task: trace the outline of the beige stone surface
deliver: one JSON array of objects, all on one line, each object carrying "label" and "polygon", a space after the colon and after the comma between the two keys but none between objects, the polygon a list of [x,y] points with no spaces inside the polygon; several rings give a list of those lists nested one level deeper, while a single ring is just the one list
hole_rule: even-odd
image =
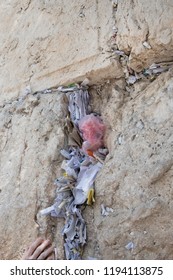
[{"label": "beige stone surface", "polygon": [[[173,56],[172,52],[173,48],[173,23],[172,19],[173,9],[173,4],[172,0],[168,0],[164,1],[160,0],[153,1],[147,0],[136,0],[138,1],[130,0],[131,1],[126,0],[124,1],[118,1],[118,6],[116,14],[116,26],[118,29],[117,42],[119,49],[124,50],[130,55],[129,60],[129,66],[135,70],[135,71],[139,71],[155,62],[160,62],[169,61],[173,60]],[[147,42],[151,46],[151,50],[143,46],[143,42]]]},{"label": "beige stone surface", "polygon": [[[61,220],[57,221],[45,218],[41,218],[38,214],[40,210],[48,206],[54,201],[55,193],[54,179],[60,174],[60,167],[61,161],[60,150],[64,143],[63,123],[65,108],[62,102],[62,95],[58,94],[50,96],[28,96],[25,100],[14,102],[5,106],[0,112],[0,181],[0,222],[1,226],[0,233],[0,259],[18,259],[24,248],[30,244],[37,236],[42,236],[51,238],[55,243],[58,236],[58,243],[62,244],[62,238],[60,233],[60,229],[63,225]],[[63,251],[60,245],[58,251],[60,257],[63,258]]]},{"label": "beige stone surface", "polygon": [[[109,54],[105,52],[106,44],[111,32],[113,22],[111,1],[83,1],[41,0],[29,0],[21,1],[17,0],[9,1],[3,0],[0,4],[0,14],[1,18],[0,35],[0,85],[1,89],[0,100],[8,100],[23,93],[25,87],[29,85],[33,92],[63,84],[67,84],[74,81],[82,81],[86,76],[91,77],[94,82],[99,80],[97,77],[100,71],[104,79],[117,72],[120,74],[120,68],[118,68],[118,62],[111,62],[109,58]],[[104,76],[102,72],[105,67]],[[111,71],[108,70],[110,65]]]},{"label": "beige stone surface", "polygon": [[[173,140],[173,130],[172,126],[173,106],[172,98],[173,88],[173,72],[171,71],[160,76],[142,91],[134,96],[124,100],[124,103],[120,102],[124,95],[124,90],[120,88],[115,90],[117,84],[104,86],[98,98],[95,91],[93,93],[93,103],[97,105],[97,110],[101,111],[105,122],[110,124],[108,134],[107,143],[110,153],[108,156],[103,169],[99,174],[96,181],[96,201],[89,225],[89,231],[93,238],[91,241],[92,246],[87,249],[87,254],[94,254],[94,256],[103,259],[173,259],[173,240],[172,236],[173,224],[172,218],[173,212],[172,202],[173,190],[172,176],[173,174],[173,154],[172,150]],[[101,216],[101,203],[113,209],[113,213],[110,213],[107,217]],[[130,242],[134,242],[134,250],[128,250],[124,247]],[[122,98],[117,98],[118,93]],[[115,107],[116,112],[112,113]],[[109,94],[105,97],[106,92]]]},{"label": "beige stone surface", "polygon": [[[40,216],[38,211],[51,205],[55,197],[54,179],[60,175],[62,158],[59,153],[65,142],[64,127],[64,119],[68,110],[62,93],[32,95],[33,92],[54,87],[61,84],[81,81],[86,77],[90,78],[91,105],[93,110],[101,114],[107,127],[105,142],[110,150],[104,165],[96,180],[96,203],[91,207],[86,207],[84,213],[87,225],[88,240],[84,253],[84,258],[93,257],[100,259],[173,259],[173,207],[172,203],[173,189],[172,181],[173,171],[172,137],[173,105],[172,99],[173,89],[173,69],[154,77],[141,79],[128,89],[121,64],[108,47],[110,40],[129,55],[128,65],[137,72],[155,62],[172,61],[173,42],[172,37],[172,15],[173,5],[171,0],[143,1],[117,1],[118,5],[112,11],[112,1],[97,0],[93,1],[29,0],[21,1],[2,0],[0,4],[1,25],[0,32],[0,152],[0,259],[19,259],[24,248],[39,235],[49,237],[58,249],[58,257],[64,259],[63,243],[61,232],[64,220]],[[114,210],[106,217],[101,216],[101,203]],[[129,251],[125,246],[132,241],[135,249]],[[117,36],[111,37],[113,26],[118,28]],[[25,89],[30,86],[32,93],[27,96]],[[145,40],[150,45],[151,49],[143,47]]]}]

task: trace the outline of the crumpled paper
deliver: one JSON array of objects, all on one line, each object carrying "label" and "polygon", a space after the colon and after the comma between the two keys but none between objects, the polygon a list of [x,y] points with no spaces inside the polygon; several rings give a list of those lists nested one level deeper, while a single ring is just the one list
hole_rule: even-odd
[{"label": "crumpled paper", "polygon": [[[85,220],[82,215],[82,210],[81,206],[85,203],[89,205],[94,202],[94,182],[98,173],[102,167],[103,163],[108,151],[103,145],[102,139],[103,137],[105,127],[101,120],[92,114],[90,115],[89,102],[89,94],[85,87],[83,90],[82,87],[74,87],[73,90],[68,88],[66,89],[61,87],[59,90],[66,93],[69,103],[68,107],[71,120],[68,120],[68,133],[75,130],[76,136],[71,138],[73,139],[72,144],[61,150],[60,153],[64,158],[61,167],[64,171],[64,175],[56,179],[54,183],[57,187],[56,192],[57,196],[53,205],[39,212],[43,215],[47,215],[49,214],[54,217],[65,218],[65,224],[62,230],[62,234],[65,240],[64,247],[66,258],[68,260],[77,260],[82,258],[83,247],[86,243],[87,236]],[[84,117],[88,118],[87,116],[91,116],[91,118],[97,118],[97,125],[99,122],[101,134],[97,135],[99,139],[100,143],[95,151],[91,156],[81,149],[79,136],[81,137],[86,134],[82,130],[81,132],[79,123]],[[97,133],[98,128],[96,127],[92,129]]]}]

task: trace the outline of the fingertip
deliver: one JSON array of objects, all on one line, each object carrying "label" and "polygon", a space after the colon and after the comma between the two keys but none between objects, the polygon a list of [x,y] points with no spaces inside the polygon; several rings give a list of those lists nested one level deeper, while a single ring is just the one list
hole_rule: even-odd
[{"label": "fingertip", "polygon": [[53,253],[51,254],[47,257],[47,260],[55,260],[55,254]]},{"label": "fingertip", "polygon": [[35,241],[36,243],[40,243],[44,242],[44,238],[40,237],[38,237]]},{"label": "fingertip", "polygon": [[52,242],[48,239],[47,238],[44,242],[48,245],[52,244]]}]

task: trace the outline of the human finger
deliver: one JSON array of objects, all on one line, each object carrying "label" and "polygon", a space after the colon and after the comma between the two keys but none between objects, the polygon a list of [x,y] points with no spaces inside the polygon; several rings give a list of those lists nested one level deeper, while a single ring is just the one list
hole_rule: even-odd
[{"label": "human finger", "polygon": [[55,247],[51,246],[47,248],[40,254],[40,256],[36,259],[40,260],[44,260],[49,258],[48,257],[52,254],[53,254],[54,250],[54,248]]},{"label": "human finger", "polygon": [[26,260],[30,258],[31,257],[38,246],[43,243],[44,239],[43,241],[43,238],[40,237],[36,239],[29,247],[25,252],[22,259]]},{"label": "human finger", "polygon": [[36,249],[33,254],[32,253],[31,259],[38,259],[38,258],[47,247],[51,245],[51,244],[50,240],[44,240]]},{"label": "human finger", "polygon": [[53,252],[52,254],[47,257],[47,260],[55,260],[55,253]]}]

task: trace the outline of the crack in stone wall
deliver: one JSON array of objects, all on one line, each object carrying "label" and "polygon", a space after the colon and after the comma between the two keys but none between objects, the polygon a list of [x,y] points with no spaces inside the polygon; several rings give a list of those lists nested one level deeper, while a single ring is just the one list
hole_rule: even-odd
[{"label": "crack in stone wall", "polygon": [[[79,2],[74,0],[66,6],[59,0],[59,5],[54,6],[54,1],[32,1],[0,1],[2,38],[1,43],[0,67],[2,74],[0,81],[1,86],[0,101],[0,176],[1,186],[0,190],[1,228],[0,235],[1,259],[18,259],[23,249],[40,234],[51,238],[58,247],[58,257],[64,259],[63,242],[60,230],[63,224],[52,219],[43,219],[37,215],[39,210],[50,205],[55,197],[53,179],[59,175],[61,159],[58,151],[63,147],[65,139],[63,121],[67,112],[64,98],[57,90],[58,85],[81,81],[87,76],[90,80],[93,111],[100,112],[107,126],[106,142],[110,152],[103,169],[96,182],[96,202],[91,209],[86,208],[84,212],[88,228],[88,242],[84,254],[85,259],[89,256],[101,259],[172,259],[172,194],[172,113],[173,109],[172,100],[173,85],[172,74],[172,52],[173,46],[172,27],[172,17],[173,7],[171,1],[119,1],[112,13],[112,1],[97,1]],[[165,62],[169,64],[168,71],[150,78],[140,79],[129,86],[123,64],[114,53],[117,49],[124,52],[128,59],[124,67],[134,75],[146,69],[153,63]],[[114,211],[104,218],[101,214],[101,207],[103,203]],[[125,246],[131,241],[135,245],[134,250],[128,250]],[[146,41],[152,48],[147,48],[142,44]],[[82,4],[85,6],[80,17]],[[74,43],[72,50],[69,41]]]}]

